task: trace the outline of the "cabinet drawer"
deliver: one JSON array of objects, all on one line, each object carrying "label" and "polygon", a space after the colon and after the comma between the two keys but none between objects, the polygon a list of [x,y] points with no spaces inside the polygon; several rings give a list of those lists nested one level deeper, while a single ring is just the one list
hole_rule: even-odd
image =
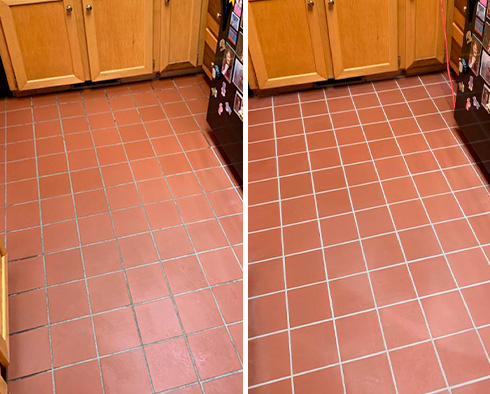
[{"label": "cabinet drawer", "polygon": [[[211,17],[217,24],[221,23],[222,8],[221,4],[221,0],[209,0],[208,9],[208,13]],[[216,35],[218,35],[218,32],[216,32]]]},{"label": "cabinet drawer", "polygon": [[[466,14],[466,10],[467,0],[455,0],[454,3],[455,10],[460,11],[458,12],[464,16]],[[464,24],[463,27],[464,29]]]},{"label": "cabinet drawer", "polygon": [[215,52],[216,47],[211,48],[206,41],[204,48],[203,59],[203,69],[210,79],[212,79],[212,73],[211,75],[213,64],[214,64]]},{"label": "cabinet drawer", "polygon": [[454,9],[453,18],[453,24],[457,25],[458,26],[460,30],[464,30],[465,26],[465,14],[460,12],[458,9]]}]

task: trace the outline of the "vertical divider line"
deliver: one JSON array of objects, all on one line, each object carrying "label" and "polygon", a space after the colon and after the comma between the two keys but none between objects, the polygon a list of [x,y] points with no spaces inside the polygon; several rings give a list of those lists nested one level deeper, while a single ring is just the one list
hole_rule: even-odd
[{"label": "vertical divider line", "polygon": [[[311,162],[311,158],[304,120],[300,92],[297,93],[298,99],[298,103],[300,111],[302,129],[302,133],[305,141],[306,152],[308,160],[309,171],[314,201],[315,205],[316,219],[321,249],[324,271],[325,277],[329,300],[330,310],[332,318],[332,322],[337,350],[337,354],[344,393],[346,394],[347,392],[340,348],[336,323],[336,319],[330,287],[330,285],[327,264],[325,254],[325,248],[321,226],[317,195],[313,173],[313,168]],[[328,102],[325,94],[325,90],[322,89],[323,96],[327,110],[329,120],[332,125],[332,132],[334,136],[337,148],[337,152],[341,161],[340,151],[335,133],[331,116],[328,106]],[[342,160],[341,162],[342,171],[347,185],[347,180]]]}]

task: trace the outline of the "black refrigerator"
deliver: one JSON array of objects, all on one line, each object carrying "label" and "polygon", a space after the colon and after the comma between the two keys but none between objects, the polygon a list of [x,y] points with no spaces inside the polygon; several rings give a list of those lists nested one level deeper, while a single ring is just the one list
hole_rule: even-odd
[{"label": "black refrigerator", "polygon": [[463,47],[459,67],[460,75],[457,81],[457,91],[455,111],[455,119],[458,124],[460,133],[470,149],[471,153],[487,179],[490,181],[490,13],[489,0],[467,0],[467,7]]},{"label": "black refrigerator", "polygon": [[243,61],[243,0],[222,0],[222,18],[215,59],[212,71],[211,91],[208,107],[207,121],[212,129],[220,149],[241,187],[243,183]]}]

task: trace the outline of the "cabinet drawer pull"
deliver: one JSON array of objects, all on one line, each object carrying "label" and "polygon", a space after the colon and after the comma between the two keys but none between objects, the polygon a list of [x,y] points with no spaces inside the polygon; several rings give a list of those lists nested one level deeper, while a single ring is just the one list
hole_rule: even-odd
[{"label": "cabinet drawer pull", "polygon": [[309,7],[313,7],[315,3],[313,2],[315,1],[309,0],[307,4],[308,4]]},{"label": "cabinet drawer pull", "polygon": [[328,2],[329,6],[334,6],[335,5],[335,1],[333,0],[329,0]]},{"label": "cabinet drawer pull", "polygon": [[90,4],[86,6],[86,10],[89,12],[91,12],[93,8],[92,5],[91,6]]},{"label": "cabinet drawer pull", "polygon": [[67,13],[71,13],[73,10],[72,5],[71,7],[70,5],[66,7],[66,9]]}]

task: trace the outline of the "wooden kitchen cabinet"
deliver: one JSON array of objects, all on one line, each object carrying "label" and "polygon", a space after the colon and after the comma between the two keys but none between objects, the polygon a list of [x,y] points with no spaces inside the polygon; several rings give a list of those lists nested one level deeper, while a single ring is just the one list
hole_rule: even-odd
[{"label": "wooden kitchen cabinet", "polygon": [[[445,62],[445,52],[444,31],[442,21],[442,15],[440,5],[440,0],[411,0],[406,2],[406,68],[414,66],[424,66],[432,64],[441,64]],[[447,0],[445,0],[445,9],[448,10],[447,4]]]},{"label": "wooden kitchen cabinet", "polygon": [[339,79],[391,72],[398,70],[398,5],[396,0],[365,0],[361,3],[357,0],[325,0],[329,35],[335,78]]},{"label": "wooden kitchen cabinet", "polygon": [[[2,46],[2,57],[9,57],[17,85],[19,90],[36,89],[55,86],[74,84],[84,82],[84,74],[81,50],[77,30],[76,11],[72,0],[0,0],[0,18],[6,42]],[[5,67],[7,71],[10,67]]]},{"label": "wooden kitchen cabinet", "polygon": [[153,73],[153,0],[83,0],[83,8],[91,77],[92,81],[97,81],[149,74]]},{"label": "wooden kitchen cabinet", "polygon": [[202,0],[163,0],[161,8],[161,28],[160,71],[163,71],[184,66],[196,67],[199,61],[198,56],[200,31],[199,27],[202,10],[201,8],[202,4]]},{"label": "wooden kitchen cabinet", "polygon": [[249,0],[249,50],[252,57],[257,80],[261,89],[273,88],[295,84],[315,82],[327,79],[329,75],[329,56],[328,40],[325,40],[326,28],[325,9],[320,0],[315,2],[304,0]]}]

